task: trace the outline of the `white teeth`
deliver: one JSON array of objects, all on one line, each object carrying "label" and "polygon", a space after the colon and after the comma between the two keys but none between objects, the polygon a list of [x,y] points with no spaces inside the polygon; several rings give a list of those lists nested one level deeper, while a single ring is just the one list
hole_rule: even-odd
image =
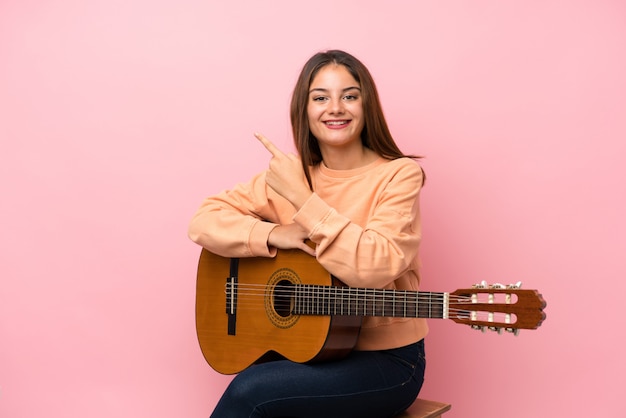
[{"label": "white teeth", "polygon": [[326,121],[328,122],[324,122],[328,125],[342,125],[348,123],[345,121]]}]

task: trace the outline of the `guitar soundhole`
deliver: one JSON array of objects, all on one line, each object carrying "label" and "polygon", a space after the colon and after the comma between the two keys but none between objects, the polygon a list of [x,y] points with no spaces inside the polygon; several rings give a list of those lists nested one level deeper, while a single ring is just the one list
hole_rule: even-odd
[{"label": "guitar soundhole", "polygon": [[273,303],[275,312],[281,317],[285,318],[290,316],[293,308],[293,283],[286,280],[278,282],[274,289],[274,294]]},{"label": "guitar soundhole", "polygon": [[268,281],[267,287],[269,290],[265,296],[265,310],[268,317],[274,326],[284,329],[290,328],[296,324],[300,316],[292,314],[294,299],[295,285],[302,283],[296,272],[288,268],[283,268],[274,272]]}]

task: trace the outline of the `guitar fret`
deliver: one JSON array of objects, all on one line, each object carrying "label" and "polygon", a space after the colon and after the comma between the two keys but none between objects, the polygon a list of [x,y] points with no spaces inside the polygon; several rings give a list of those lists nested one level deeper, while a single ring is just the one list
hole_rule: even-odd
[{"label": "guitar fret", "polygon": [[315,314],[321,314],[323,309],[323,288],[319,287],[320,286],[315,286]]},{"label": "guitar fret", "polygon": [[406,317],[407,315],[407,301],[406,297],[407,293],[406,294],[407,290],[403,291],[403,316]]},{"label": "guitar fret", "polygon": [[319,286],[315,286],[315,314],[319,314],[321,309],[323,305],[322,301],[323,303],[322,297],[319,296],[324,294],[322,290]]},{"label": "guitar fret", "polygon": [[361,300],[361,305],[363,309],[363,313],[362,314],[363,316],[367,316],[367,289],[362,289],[361,292],[363,295],[362,299]]},{"label": "guitar fret", "polygon": [[359,315],[366,316],[367,311],[366,298],[366,292],[363,288],[359,288],[357,292],[358,295],[357,300],[358,301],[357,306],[357,314]]},{"label": "guitar fret", "polygon": [[304,303],[304,312],[307,314],[311,314],[312,295],[312,291],[311,286],[306,286],[305,296]]},{"label": "guitar fret", "polygon": [[380,316],[378,313],[378,309],[376,309],[378,306],[377,302],[380,298],[380,290],[376,289],[372,290],[372,295],[370,298],[372,302],[372,315],[376,316]]},{"label": "guitar fret", "polygon": [[425,303],[420,305],[418,305],[416,315],[421,318],[431,318],[430,306],[430,301],[432,300],[432,296],[430,292],[420,292],[421,298],[429,301],[429,303]]},{"label": "guitar fret", "polygon": [[405,317],[411,318],[415,318],[416,317],[415,310],[417,302],[417,298],[415,294],[409,293],[409,292],[405,290],[404,292],[406,296],[406,300]]},{"label": "guitar fret", "polygon": [[[342,288],[339,288],[341,292],[341,297],[336,299],[342,300],[345,292],[345,288],[344,287],[340,287]],[[338,313],[341,315],[343,315],[343,303],[342,303],[338,305],[341,307],[341,311]],[[336,301],[335,303],[335,307],[337,305]]]},{"label": "guitar fret", "polygon": [[350,303],[348,307],[348,315],[359,315],[358,310],[358,289],[352,288],[351,287],[349,294],[349,298]]},{"label": "guitar fret", "polygon": [[432,293],[429,292],[429,302],[428,306],[429,312],[429,318],[432,318]]},{"label": "guitar fret", "polygon": [[377,289],[373,289],[370,291],[370,295],[367,302],[371,302],[371,308],[370,315],[373,316],[377,316],[376,305],[377,295],[378,291]]},{"label": "guitar fret", "polygon": [[326,315],[331,315],[333,314],[331,304],[332,304],[332,300],[331,295],[332,297],[331,291],[332,287],[325,287],[324,292],[324,310]]},{"label": "guitar fret", "polygon": [[312,286],[312,314],[316,314],[315,315],[319,314],[320,300],[320,290],[319,286],[315,285],[316,286]]},{"label": "guitar fret", "polygon": [[378,305],[375,310],[375,316],[380,316],[384,317],[385,316],[386,294],[386,290],[384,289],[379,289],[375,291],[377,295],[377,300],[379,301]]}]

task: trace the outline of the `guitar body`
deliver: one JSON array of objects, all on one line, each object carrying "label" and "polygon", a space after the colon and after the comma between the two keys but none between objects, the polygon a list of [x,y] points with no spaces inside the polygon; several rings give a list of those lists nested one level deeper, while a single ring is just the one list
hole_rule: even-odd
[{"label": "guitar body", "polygon": [[[333,359],[347,355],[356,344],[362,320],[362,316],[346,316],[300,315],[292,314],[292,302],[289,292],[294,284],[310,284],[330,286],[343,286],[340,282],[329,274],[314,258],[299,250],[282,251],[282,257],[272,258],[253,257],[237,259],[234,269],[231,259],[218,256],[203,249],[199,261],[196,294],[196,326],[199,343],[203,354],[208,363],[217,371],[224,374],[238,373],[252,364],[278,358],[285,358],[300,363]],[[236,276],[236,284],[232,286],[232,281],[231,276]]]}]

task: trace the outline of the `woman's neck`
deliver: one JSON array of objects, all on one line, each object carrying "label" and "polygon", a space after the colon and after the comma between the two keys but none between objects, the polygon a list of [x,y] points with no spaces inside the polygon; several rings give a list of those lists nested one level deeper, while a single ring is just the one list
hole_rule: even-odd
[{"label": "woman's neck", "polygon": [[379,158],[378,154],[363,145],[359,144],[359,146],[351,149],[337,148],[321,149],[323,164],[327,167],[334,170],[349,170],[359,168],[367,165]]}]

